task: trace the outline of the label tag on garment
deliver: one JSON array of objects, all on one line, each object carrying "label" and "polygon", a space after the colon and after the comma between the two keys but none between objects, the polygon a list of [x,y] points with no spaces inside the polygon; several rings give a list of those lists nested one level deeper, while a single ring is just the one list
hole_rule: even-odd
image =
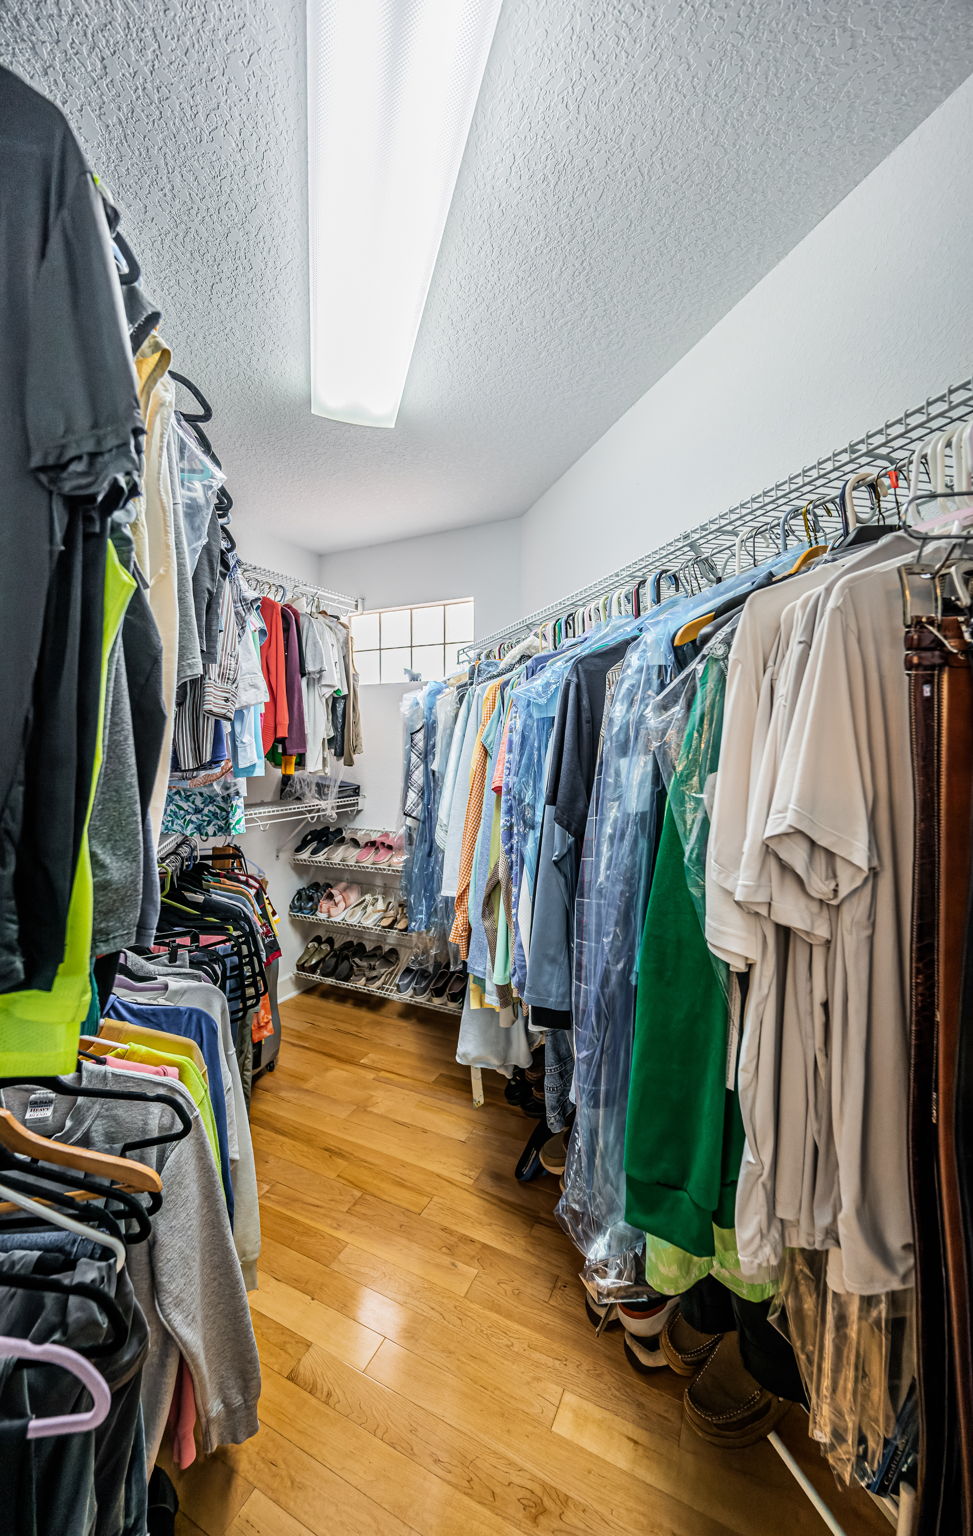
[{"label": "label tag on garment", "polygon": [[483,1107],[484,1101],[484,1096],[482,1080],[482,1072],[479,1067],[473,1066],[470,1070],[472,1094],[474,1107],[479,1108]]},{"label": "label tag on garment", "polygon": [[48,1091],[38,1091],[31,1095],[24,1116],[25,1122],[50,1119],[53,1114],[56,1096]]}]

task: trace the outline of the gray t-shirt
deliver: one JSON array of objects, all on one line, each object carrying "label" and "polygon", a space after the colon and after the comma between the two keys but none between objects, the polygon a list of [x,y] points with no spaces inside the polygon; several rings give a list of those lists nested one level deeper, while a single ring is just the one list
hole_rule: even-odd
[{"label": "gray t-shirt", "polygon": [[0,991],[17,986],[20,968],[12,890],[12,854],[22,818],[23,748],[40,645],[46,596],[55,557],[71,510],[66,497],[102,498],[118,477],[138,474],[141,421],[121,299],[103,206],[78,145],[58,109],[8,71],[0,68],[0,410],[0,625],[0,717],[4,726],[0,748]]}]

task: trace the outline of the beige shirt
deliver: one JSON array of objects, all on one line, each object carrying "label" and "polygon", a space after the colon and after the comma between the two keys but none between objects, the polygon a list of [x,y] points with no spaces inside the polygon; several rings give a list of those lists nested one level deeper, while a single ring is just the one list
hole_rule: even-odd
[{"label": "beige shirt", "polygon": [[809,897],[833,913],[828,983],[830,1020],[828,1062],[837,1175],[837,1226],[842,1258],[829,1273],[835,1285],[860,1294],[882,1293],[912,1284],[914,1263],[906,1149],[909,984],[913,808],[907,685],[902,658],[902,612],[897,560],[876,568],[845,574],[832,591],[816,631],[782,757],[766,837],[775,854],[798,875]]}]

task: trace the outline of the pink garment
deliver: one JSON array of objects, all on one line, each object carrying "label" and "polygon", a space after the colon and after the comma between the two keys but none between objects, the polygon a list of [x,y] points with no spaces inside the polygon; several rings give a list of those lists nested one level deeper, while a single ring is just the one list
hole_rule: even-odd
[{"label": "pink garment", "polygon": [[166,1427],[171,1431],[171,1449],[174,1462],[181,1469],[186,1469],[195,1462],[197,1451],[194,1433],[197,1416],[192,1377],[185,1358],[181,1357]]},{"label": "pink garment", "polygon": [[179,1075],[176,1067],[164,1064],[143,1063],[121,1057],[109,1057],[105,1058],[106,1064],[113,1069],[142,1073],[162,1077],[177,1079]]},{"label": "pink garment", "polygon": [[492,791],[496,794],[502,793],[504,770],[507,754],[511,721],[508,714],[508,718],[504,726],[500,747],[497,757],[491,787]]}]

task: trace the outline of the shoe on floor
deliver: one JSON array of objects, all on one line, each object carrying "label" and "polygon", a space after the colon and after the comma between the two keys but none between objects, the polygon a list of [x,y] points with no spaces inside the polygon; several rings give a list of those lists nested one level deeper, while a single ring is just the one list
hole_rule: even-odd
[{"label": "shoe on floor", "polygon": [[552,1137],[542,1146],[540,1153],[540,1161],[547,1172],[556,1176],[562,1175],[565,1170],[567,1145],[569,1130],[563,1130]]},{"label": "shoe on floor", "polygon": [[737,1332],[724,1335],[684,1394],[684,1408],[687,1421],[699,1436],[708,1443],[729,1448],[742,1448],[756,1443],[769,1434],[791,1406],[789,1402],[764,1390],[746,1370],[740,1353]]},{"label": "shoe on floor", "polygon": [[624,1329],[623,1336],[623,1345],[627,1362],[640,1374],[649,1374],[669,1365],[661,1349],[659,1337],[641,1338]]},{"label": "shoe on floor", "polygon": [[[664,1329],[678,1308],[678,1298],[654,1294],[644,1298],[618,1301],[619,1318],[628,1335],[646,1343],[650,1340],[655,1341],[657,1346]],[[663,1357],[662,1364],[668,1364],[667,1360]]]},{"label": "shoe on floor", "polygon": [[661,1336],[661,1346],[669,1365],[677,1375],[694,1377],[706,1362],[719,1343],[723,1335],[703,1333],[691,1326],[677,1309],[668,1320]]}]

